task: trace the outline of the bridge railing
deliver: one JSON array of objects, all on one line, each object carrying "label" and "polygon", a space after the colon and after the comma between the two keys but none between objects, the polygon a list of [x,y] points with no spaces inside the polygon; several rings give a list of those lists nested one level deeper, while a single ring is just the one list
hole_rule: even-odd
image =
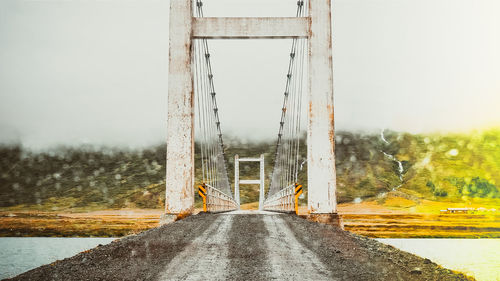
[{"label": "bridge railing", "polygon": [[294,212],[298,215],[298,198],[302,192],[302,185],[297,184],[293,184],[284,188],[272,195],[265,199],[264,204],[264,210],[272,211],[287,212]]},{"label": "bridge railing", "polygon": [[206,184],[198,185],[198,190],[199,194],[203,199],[203,206],[204,212],[219,212],[235,210],[239,207],[235,200],[230,196],[218,189],[210,185]]}]

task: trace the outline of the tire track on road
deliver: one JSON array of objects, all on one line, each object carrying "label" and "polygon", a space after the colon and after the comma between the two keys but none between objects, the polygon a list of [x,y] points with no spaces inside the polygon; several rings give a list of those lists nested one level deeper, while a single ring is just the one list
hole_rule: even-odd
[{"label": "tire track on road", "polygon": [[261,216],[269,233],[265,240],[268,251],[268,261],[272,268],[271,279],[284,280],[334,280],[327,268],[313,252],[305,247],[299,242],[282,217],[287,215],[276,215],[272,216]]},{"label": "tire track on road", "polygon": [[232,231],[232,224],[233,216],[225,215],[219,215],[207,230],[203,232],[186,247],[182,252],[178,253],[175,257],[167,266],[158,280],[227,280],[227,268],[229,263],[228,256],[229,247],[228,246],[230,236],[229,231]]}]

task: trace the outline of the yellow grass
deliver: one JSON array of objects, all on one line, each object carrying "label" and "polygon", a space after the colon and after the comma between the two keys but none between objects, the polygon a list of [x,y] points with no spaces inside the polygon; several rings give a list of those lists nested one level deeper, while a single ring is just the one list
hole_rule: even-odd
[{"label": "yellow grass", "polygon": [[258,207],[259,203],[257,202],[253,202],[251,203],[241,204],[240,207],[241,210],[258,210],[259,206]]},{"label": "yellow grass", "polygon": [[[497,201],[484,199],[467,202],[445,202],[425,200],[415,201],[389,194],[385,200],[370,200],[359,203],[344,203],[338,205],[337,211],[341,216],[345,230],[370,237],[389,238],[445,237],[468,238],[500,238],[500,212],[477,212],[473,214],[441,214],[440,210],[448,208],[468,207],[473,208],[483,207],[487,209],[498,208]],[[299,215],[307,215],[307,206],[299,206]]]},{"label": "yellow grass", "polygon": [[98,211],[86,213],[63,213],[41,212],[0,212],[0,236],[77,236],[116,237],[133,234],[158,226],[160,216],[164,210],[152,210],[124,209],[122,210],[112,210]]},{"label": "yellow grass", "polygon": [[[341,216],[345,229],[352,232],[372,237],[443,237],[482,238],[493,237],[500,238],[500,212],[485,212],[470,214],[441,214],[438,210],[454,207],[469,207],[474,208],[483,207],[487,209],[498,207],[493,200],[477,200],[465,203],[449,202],[441,202],[426,200],[415,201],[390,194],[385,200],[370,200],[359,203],[347,203],[339,204],[337,210]],[[164,213],[163,209],[144,210],[140,209],[98,210],[87,212],[43,212],[32,210],[11,210],[0,211],[0,236],[86,236],[117,237],[132,234],[158,226],[160,217]],[[258,210],[258,201],[241,205],[242,210]],[[307,214],[307,206],[299,206],[299,215]],[[194,214],[200,212],[201,208],[196,208]]]}]

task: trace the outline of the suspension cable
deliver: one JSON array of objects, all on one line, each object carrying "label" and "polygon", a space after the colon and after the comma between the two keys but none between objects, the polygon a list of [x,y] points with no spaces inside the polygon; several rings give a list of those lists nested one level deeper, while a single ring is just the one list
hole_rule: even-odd
[{"label": "suspension cable", "polygon": [[[197,115],[199,120],[198,125],[202,135],[200,143],[202,170],[202,176],[203,182],[217,188],[231,197],[233,197],[229,183],[224,151],[223,135],[222,134],[214,84],[214,78],[207,39],[195,39],[193,44],[194,52],[193,61],[195,65],[194,70],[195,95],[197,95]],[[200,0],[194,0],[195,9],[197,17],[203,17],[203,2]]]},{"label": "suspension cable", "polygon": [[[306,50],[306,46],[305,39],[293,39],[290,51],[290,57],[286,77],[286,81],[277,140],[275,154],[274,168],[271,177],[271,183],[267,196],[268,197],[293,184],[297,183],[299,168],[301,123],[302,99],[304,72],[304,66]],[[306,11],[304,1],[297,1],[297,6],[296,17],[303,16]]]}]

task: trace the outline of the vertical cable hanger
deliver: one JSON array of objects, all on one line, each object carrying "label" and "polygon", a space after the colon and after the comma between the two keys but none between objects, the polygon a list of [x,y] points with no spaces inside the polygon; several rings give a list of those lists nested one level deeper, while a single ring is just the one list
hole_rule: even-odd
[{"label": "vertical cable hanger", "polygon": [[[302,98],[304,71],[303,72],[304,65],[305,47],[306,49],[305,39],[293,39],[291,48],[284,93],[276,147],[274,168],[271,177],[271,185],[268,191],[268,197],[291,185],[296,184],[298,179],[300,149],[300,136],[301,128],[300,124],[301,120],[300,115],[302,108]],[[297,6],[296,17],[304,16],[306,8],[303,1],[297,1]]]},{"label": "vertical cable hanger", "polygon": [[[202,135],[200,147],[201,149],[202,175],[203,182],[212,186],[218,189],[232,197],[232,194],[227,173],[227,168],[225,159],[223,137],[221,129],[221,125],[215,91],[211,60],[208,43],[206,39],[196,39],[193,44],[194,52],[193,60],[195,64],[194,70],[195,80],[195,90],[199,120],[198,124]],[[203,17],[203,2],[199,0],[194,1],[196,17]]]}]

